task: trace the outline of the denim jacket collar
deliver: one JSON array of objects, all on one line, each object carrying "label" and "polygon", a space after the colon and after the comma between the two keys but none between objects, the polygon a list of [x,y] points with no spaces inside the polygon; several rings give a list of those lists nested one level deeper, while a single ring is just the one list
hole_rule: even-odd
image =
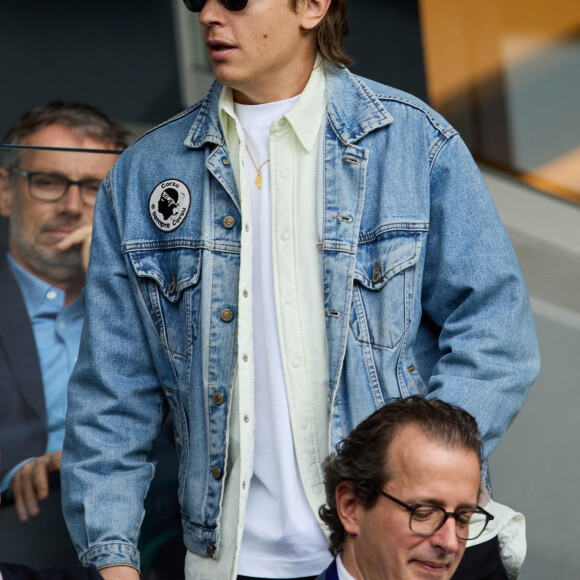
[{"label": "denim jacket collar", "polygon": [[201,109],[184,142],[187,147],[194,148],[200,148],[208,143],[212,143],[218,146],[225,146],[225,139],[221,129],[218,114],[218,103],[222,89],[222,85],[215,80],[206,96],[196,107]]},{"label": "denim jacket collar", "polygon": [[[327,115],[335,133],[346,146],[357,142],[369,133],[393,122],[393,118],[380,101],[361,81],[346,69],[339,69],[326,65],[326,80],[329,97],[327,107]],[[203,101],[198,105],[200,112],[190,130],[184,143],[187,147],[200,148],[209,142],[219,146],[226,145],[221,128],[218,115],[218,103],[223,86],[215,81],[210,90]]]},{"label": "denim jacket collar", "polygon": [[393,118],[380,101],[375,94],[371,93],[368,87],[362,84],[359,78],[346,69],[337,69],[327,65],[326,70],[326,77],[328,96],[327,112],[329,121],[340,140],[346,145],[352,145],[371,132],[392,122]]}]

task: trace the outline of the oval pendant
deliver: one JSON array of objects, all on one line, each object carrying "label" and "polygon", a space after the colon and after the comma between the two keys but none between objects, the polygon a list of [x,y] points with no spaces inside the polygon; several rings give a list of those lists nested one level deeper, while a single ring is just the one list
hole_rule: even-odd
[{"label": "oval pendant", "polygon": [[261,173],[258,173],[255,179],[255,184],[258,189],[261,189],[262,185],[262,177]]}]

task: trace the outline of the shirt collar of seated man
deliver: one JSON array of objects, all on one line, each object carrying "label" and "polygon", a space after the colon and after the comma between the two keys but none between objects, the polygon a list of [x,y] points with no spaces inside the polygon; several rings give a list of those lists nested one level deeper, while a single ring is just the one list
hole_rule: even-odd
[{"label": "shirt collar of seated man", "polygon": [[[5,167],[0,168],[0,214],[9,219],[9,251],[16,262],[26,271],[65,293],[64,306],[70,304],[80,293],[84,285],[92,231],[92,223],[96,190],[117,158],[117,155],[70,151],[57,151],[37,149],[12,151],[5,157]],[[109,150],[118,148],[118,144],[100,138],[91,134],[89,129],[69,126],[65,123],[53,122],[42,126],[20,137],[15,144],[27,146]],[[52,195],[60,181],[62,186],[61,196]],[[8,157],[12,162],[6,163]]]},{"label": "shirt collar of seated man", "polygon": [[[428,401],[419,396],[389,403],[358,426],[325,462],[327,505],[321,509],[321,516],[331,529],[331,551],[339,556],[345,571],[355,580],[405,580],[420,579],[447,580],[453,575],[464,553],[467,537],[483,532],[490,517],[478,505],[481,476],[481,442],[475,421],[468,413],[441,401]],[[481,521],[481,529],[468,528],[469,518]]]}]

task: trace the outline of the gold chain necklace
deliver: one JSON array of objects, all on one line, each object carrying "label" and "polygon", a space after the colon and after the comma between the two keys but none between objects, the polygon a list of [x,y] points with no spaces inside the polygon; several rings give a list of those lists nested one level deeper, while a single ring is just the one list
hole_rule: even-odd
[{"label": "gold chain necklace", "polygon": [[256,187],[261,190],[262,186],[262,168],[271,160],[268,159],[262,163],[258,168],[249,149],[246,143],[245,146],[254,167],[257,175],[254,181]]}]

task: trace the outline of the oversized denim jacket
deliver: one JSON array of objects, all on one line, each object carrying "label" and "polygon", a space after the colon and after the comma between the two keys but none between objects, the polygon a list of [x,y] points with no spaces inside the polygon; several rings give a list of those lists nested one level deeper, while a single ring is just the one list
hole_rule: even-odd
[{"label": "oversized denim jacket", "polygon": [[[105,181],[95,209],[93,244],[87,287],[87,315],[78,362],[70,384],[68,420],[62,470],[64,509],[73,539],[86,565],[138,564],[137,541],[143,502],[154,469],[147,457],[169,407],[173,415],[180,462],[179,473],[185,544],[190,551],[215,557],[219,555],[221,502],[227,467],[228,417],[237,362],[236,321],[241,228],[246,226],[216,111],[221,86],[215,85],[204,100],[141,138],[123,154]],[[329,450],[359,422],[391,398],[419,393],[459,404],[477,417],[489,455],[519,410],[540,366],[532,314],[518,263],[477,168],[460,137],[437,113],[407,94],[335,69],[327,70],[328,113],[322,131],[317,189],[320,267],[322,275],[329,355]],[[159,229],[150,214],[150,195],[165,180],[178,180],[188,187],[192,203],[180,226],[169,232]]]}]

